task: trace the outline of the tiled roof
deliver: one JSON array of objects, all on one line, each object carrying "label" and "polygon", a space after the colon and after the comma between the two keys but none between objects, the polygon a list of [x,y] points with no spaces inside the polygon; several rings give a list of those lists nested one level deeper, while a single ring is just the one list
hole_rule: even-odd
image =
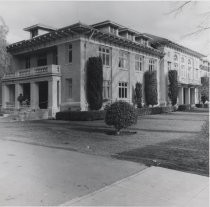
[{"label": "tiled roof", "polygon": [[161,57],[165,55],[162,51],[149,47],[143,45],[137,42],[132,41],[120,36],[119,36],[109,33],[101,31],[93,27],[79,22],[75,24],[65,27],[56,30],[33,38],[28,40],[24,40],[10,45],[6,49],[10,52],[18,50],[20,51],[21,50],[29,47],[34,46],[47,42],[69,36],[71,34],[83,34],[88,35],[92,34],[92,37],[95,38],[112,42],[116,44],[125,46],[129,47]]}]

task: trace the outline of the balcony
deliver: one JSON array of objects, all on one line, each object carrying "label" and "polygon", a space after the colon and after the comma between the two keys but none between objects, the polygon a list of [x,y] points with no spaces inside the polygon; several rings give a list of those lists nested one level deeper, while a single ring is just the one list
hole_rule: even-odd
[{"label": "balcony", "polygon": [[8,73],[4,74],[3,79],[2,77],[3,82],[5,80],[15,79],[31,77],[39,77],[49,75],[55,75],[59,76],[60,74],[60,66],[58,65],[48,65],[44,66],[34,67],[32,68],[19,70],[13,73]]},{"label": "balcony", "polygon": [[201,81],[199,77],[199,79],[193,79],[189,77],[184,78],[186,77],[184,77],[178,76],[178,83],[181,84],[196,85],[201,85]]}]

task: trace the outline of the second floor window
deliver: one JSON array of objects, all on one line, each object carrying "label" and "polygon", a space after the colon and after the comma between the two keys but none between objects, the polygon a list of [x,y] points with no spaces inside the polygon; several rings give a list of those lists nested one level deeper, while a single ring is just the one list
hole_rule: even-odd
[{"label": "second floor window", "polygon": [[46,66],[47,64],[47,54],[45,53],[41,53],[43,54],[39,54],[37,58],[37,66]]},{"label": "second floor window", "polygon": [[113,27],[110,27],[110,33],[117,35],[117,29]]},{"label": "second floor window", "polygon": [[110,99],[111,97],[111,81],[109,80],[104,80],[103,83],[103,99]]},{"label": "second floor window", "polygon": [[30,57],[26,57],[25,60],[25,68],[30,68]]},{"label": "second floor window", "polygon": [[72,44],[69,44],[68,47],[68,62],[71,63],[72,63]]},{"label": "second floor window", "polygon": [[156,60],[154,59],[149,59],[149,70],[150,72],[155,70],[156,64]]},{"label": "second floor window", "polygon": [[144,60],[143,56],[137,55],[135,57],[135,70],[138,71],[143,71],[143,60]]},{"label": "second floor window", "polygon": [[171,70],[171,62],[168,62],[168,71]]},{"label": "second floor window", "polygon": [[99,56],[101,57],[103,64],[103,65],[108,66],[110,66],[110,58],[111,60],[110,55],[110,49],[109,48],[100,46],[99,49]]},{"label": "second floor window", "polygon": [[120,99],[124,99],[128,98],[127,91],[128,93],[128,83],[126,82],[119,82],[119,87],[118,85],[119,93],[119,97]]},{"label": "second floor window", "polygon": [[123,51],[120,51],[119,56],[119,65],[118,63],[119,68],[126,69],[128,69],[128,53]]},{"label": "second floor window", "polygon": [[66,98],[68,99],[72,99],[72,78],[68,78],[70,79],[66,79]]}]

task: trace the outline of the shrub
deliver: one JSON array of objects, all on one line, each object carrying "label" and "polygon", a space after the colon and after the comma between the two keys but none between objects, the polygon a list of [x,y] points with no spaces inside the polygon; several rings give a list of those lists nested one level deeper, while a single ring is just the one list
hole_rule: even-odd
[{"label": "shrub", "polygon": [[203,103],[203,104],[207,101],[209,100],[209,77],[201,77],[201,84],[202,84],[200,88],[199,87],[199,91],[201,99],[201,100]]},{"label": "shrub", "polygon": [[146,71],[144,75],[145,83],[145,96],[146,104],[148,105],[152,105],[152,106],[157,104],[158,103],[157,100],[157,78],[156,71]]},{"label": "shrub", "polygon": [[203,137],[208,139],[209,137],[209,119],[207,119],[202,126],[201,131],[201,135],[202,133]]},{"label": "shrub", "polygon": [[178,110],[179,111],[190,111],[191,109],[191,105],[179,105]]},{"label": "shrub", "polygon": [[56,113],[56,119],[59,120],[76,121],[88,121],[99,120],[103,120],[105,116],[105,111],[64,111]]},{"label": "shrub", "polygon": [[102,107],[103,99],[102,95],[103,85],[103,68],[102,61],[100,57],[90,57],[87,64],[87,99],[89,106],[90,110],[98,110]]},{"label": "shrub", "polygon": [[196,104],[194,105],[198,108],[202,108],[204,106],[201,104]]},{"label": "shrub", "polygon": [[114,126],[117,132],[117,134],[119,134],[121,129],[126,128],[132,125],[137,123],[137,114],[135,109],[133,106],[126,102],[121,101],[117,101],[113,103],[106,109],[105,122],[108,125]]},{"label": "shrub", "polygon": [[177,75],[177,71],[175,70],[170,70],[168,74],[169,82],[169,90],[168,95],[170,99],[173,106],[176,105],[177,101],[178,91],[178,86]]},{"label": "shrub", "polygon": [[204,105],[205,103],[208,99],[208,98],[205,94],[201,94],[201,100]]},{"label": "shrub", "polygon": [[137,104],[137,108],[141,108],[142,106],[142,84],[138,82],[137,82],[135,86],[135,103]]}]

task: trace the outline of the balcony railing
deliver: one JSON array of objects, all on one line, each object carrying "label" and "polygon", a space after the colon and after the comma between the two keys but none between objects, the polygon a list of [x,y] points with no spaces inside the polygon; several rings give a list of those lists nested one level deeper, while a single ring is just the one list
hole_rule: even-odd
[{"label": "balcony railing", "polygon": [[19,70],[13,73],[8,73],[4,74],[3,79],[7,79],[20,78],[32,76],[41,76],[47,74],[52,75],[50,74],[55,74],[59,75],[60,73],[60,66],[58,65],[48,65],[44,66],[34,67],[32,68]]},{"label": "balcony railing", "polygon": [[199,79],[193,79],[189,77],[184,77],[178,76],[178,82],[181,84],[187,84],[196,85],[200,85],[201,83],[200,77]]}]

